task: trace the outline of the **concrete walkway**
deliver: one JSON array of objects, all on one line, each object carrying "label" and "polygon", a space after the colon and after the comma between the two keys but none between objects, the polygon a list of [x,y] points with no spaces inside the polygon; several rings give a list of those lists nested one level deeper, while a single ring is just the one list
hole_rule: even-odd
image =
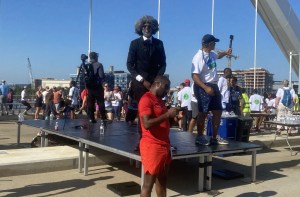
[{"label": "concrete walkway", "polygon": [[[17,127],[16,123],[9,121],[0,121],[0,196],[114,196],[119,196],[107,188],[107,184],[120,183],[132,181],[140,185],[140,168],[130,165],[129,161],[125,158],[97,150],[91,150],[93,157],[103,159],[99,160],[95,159],[94,167],[89,168],[89,176],[83,176],[76,168],[76,160],[78,153],[76,146],[57,146],[45,148],[29,148],[32,138],[35,137],[38,130],[27,126],[22,127],[20,147],[16,145],[16,131]],[[168,196],[220,196],[229,197],[233,196],[246,197],[271,196],[282,196],[286,197],[298,196],[300,189],[298,185],[300,173],[300,153],[292,157],[286,145],[285,139],[280,137],[271,149],[267,148],[274,139],[274,135],[272,131],[267,130],[259,133],[251,133],[250,137],[250,141],[265,144],[266,148],[257,154],[257,183],[249,183],[249,177],[251,176],[250,165],[251,159],[250,155],[237,155],[229,157],[216,157],[213,161],[213,170],[220,169],[226,169],[235,171],[244,174],[244,178],[229,180],[214,177],[212,181],[212,191],[197,193],[197,161],[193,159],[187,161],[185,160],[174,161],[170,169],[168,185]],[[295,151],[300,151],[300,137],[295,130],[296,136],[290,137]],[[47,168],[32,170],[25,166],[29,163],[34,169],[34,166],[42,166],[41,161],[49,164]],[[71,165],[62,168],[62,163],[67,160],[72,160]],[[15,164],[19,164],[14,170],[9,167]],[[18,171],[19,175],[12,175]],[[38,162],[34,161],[38,157]],[[131,196],[140,196],[137,194]],[[6,159],[10,156],[10,160]],[[154,191],[153,196],[156,196]]]}]

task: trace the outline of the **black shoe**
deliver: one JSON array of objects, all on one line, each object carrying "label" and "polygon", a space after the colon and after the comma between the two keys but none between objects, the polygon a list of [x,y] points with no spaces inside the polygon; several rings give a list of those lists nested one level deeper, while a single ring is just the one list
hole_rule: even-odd
[{"label": "black shoe", "polygon": [[98,122],[94,119],[90,119],[89,122],[92,123],[96,123]]}]

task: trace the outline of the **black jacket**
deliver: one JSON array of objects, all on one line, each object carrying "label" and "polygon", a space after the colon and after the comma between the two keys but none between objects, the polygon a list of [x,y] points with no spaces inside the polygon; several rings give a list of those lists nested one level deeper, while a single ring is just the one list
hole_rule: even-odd
[{"label": "black jacket", "polygon": [[141,37],[136,39],[131,42],[128,54],[127,63],[127,68],[128,70],[131,74],[133,79],[135,79],[137,75],[141,75],[143,78],[151,83],[153,83],[154,80],[156,76],[164,74],[166,69],[166,58],[163,43],[162,41],[153,37],[152,38],[152,42],[150,45],[150,52],[147,51],[147,45],[144,41],[142,35]]}]

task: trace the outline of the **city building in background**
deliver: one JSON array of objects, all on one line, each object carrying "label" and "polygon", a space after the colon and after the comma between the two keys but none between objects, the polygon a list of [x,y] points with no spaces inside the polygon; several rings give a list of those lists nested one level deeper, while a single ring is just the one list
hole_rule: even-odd
[{"label": "city building in background", "polygon": [[44,87],[49,86],[49,88],[53,88],[54,86],[56,87],[69,88],[70,86],[70,80],[66,80],[62,79],[62,80],[51,78],[45,78],[41,79],[41,82],[42,88],[46,88]]},{"label": "city building in background", "polygon": [[[256,74],[256,88],[258,92],[258,94],[262,95],[266,92],[273,92],[274,88],[273,87],[274,82],[273,79],[274,74],[272,74],[267,70],[263,68],[256,68],[255,70]],[[232,70],[232,74],[237,77],[238,81],[238,85],[241,87],[246,88],[247,93],[250,94],[253,92],[254,86],[254,70],[255,69],[251,68],[250,69],[244,70]],[[218,71],[219,76],[223,76],[223,70],[219,70],[221,71]]]}]

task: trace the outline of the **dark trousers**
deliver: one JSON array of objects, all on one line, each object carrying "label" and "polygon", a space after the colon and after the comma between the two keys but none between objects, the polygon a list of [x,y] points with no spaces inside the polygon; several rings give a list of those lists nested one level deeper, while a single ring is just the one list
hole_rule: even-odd
[{"label": "dark trousers", "polygon": [[87,111],[88,117],[92,120],[96,119],[95,118],[94,116],[95,108],[95,102],[96,100],[99,107],[99,110],[101,115],[101,119],[107,119],[105,111],[104,98],[104,91],[102,86],[98,86],[95,88],[88,88],[87,101]]},{"label": "dark trousers", "polygon": [[52,102],[54,101],[48,101],[48,103],[46,103],[45,115],[48,116],[50,116],[51,112],[53,115],[57,115],[57,114],[54,103]]},{"label": "dark trousers", "polygon": [[30,110],[32,108],[31,105],[26,101],[24,100],[20,102],[22,103],[22,104],[26,106],[26,111]]},{"label": "dark trousers", "polygon": [[184,108],[181,108],[183,112],[182,124],[183,130],[183,131],[187,131],[188,130],[188,126],[190,121],[192,117],[192,111],[189,111],[187,107],[182,107]]}]

